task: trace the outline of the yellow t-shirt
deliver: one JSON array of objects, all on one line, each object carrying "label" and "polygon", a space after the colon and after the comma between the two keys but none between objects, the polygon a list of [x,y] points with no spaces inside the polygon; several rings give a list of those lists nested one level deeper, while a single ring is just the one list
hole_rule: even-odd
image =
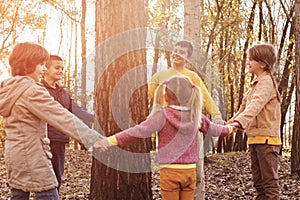
[{"label": "yellow t-shirt", "polygon": [[158,72],[152,76],[151,80],[148,83],[148,99],[152,99],[154,95],[154,93],[159,84],[163,83],[163,81],[167,80],[172,76],[180,74],[186,76],[190,78],[192,82],[200,88],[203,95],[204,106],[208,113],[211,114],[213,119],[222,119],[221,114],[219,110],[215,104],[205,85],[202,80],[198,75],[198,74],[193,71],[184,68],[181,70],[176,70],[173,68],[169,68],[169,69]]}]

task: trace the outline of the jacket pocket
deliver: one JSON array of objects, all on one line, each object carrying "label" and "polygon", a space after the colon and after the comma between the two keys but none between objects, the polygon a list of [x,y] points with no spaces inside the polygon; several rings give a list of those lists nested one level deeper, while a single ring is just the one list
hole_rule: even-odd
[{"label": "jacket pocket", "polygon": [[44,152],[45,152],[46,156],[50,159],[52,158],[52,155],[50,145],[50,139],[48,138],[42,138],[41,140]]}]

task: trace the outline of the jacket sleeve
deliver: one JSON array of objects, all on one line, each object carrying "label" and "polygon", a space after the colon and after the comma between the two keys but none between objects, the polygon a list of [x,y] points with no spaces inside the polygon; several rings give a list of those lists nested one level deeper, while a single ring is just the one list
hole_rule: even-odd
[{"label": "jacket sleeve", "polygon": [[241,124],[242,128],[245,128],[261,111],[269,101],[272,95],[272,90],[270,89],[270,85],[265,82],[261,81],[260,81],[255,84],[252,89],[255,89],[255,91],[251,98],[250,102],[245,105],[246,103],[243,104],[243,111],[239,113],[237,117],[234,118],[234,120],[239,122]]},{"label": "jacket sleeve", "polygon": [[94,117],[96,117],[92,114],[86,111],[81,107],[72,99],[71,98],[72,108],[72,113],[74,114],[80,119],[87,125],[90,127],[91,127],[91,124],[94,123]]},{"label": "jacket sleeve", "polygon": [[234,122],[235,118],[236,118],[245,110],[246,104],[246,96],[247,94],[243,97],[242,102],[239,108],[239,109],[235,115],[227,121],[227,123],[231,123]]},{"label": "jacket sleeve", "polygon": [[97,131],[91,129],[86,125],[78,118],[51,97],[47,90],[45,88],[38,86],[34,86],[33,88],[26,91],[28,97],[24,103],[27,106],[28,110],[38,118],[46,122],[57,129],[66,134],[85,145],[86,149],[90,147],[96,142],[100,135]]},{"label": "jacket sleeve", "polygon": [[162,111],[156,113],[155,114],[139,124],[133,127],[120,132],[116,134],[116,138],[119,146],[124,146],[128,144],[141,138],[147,138],[151,136],[153,134],[160,131],[164,126],[166,119]]}]

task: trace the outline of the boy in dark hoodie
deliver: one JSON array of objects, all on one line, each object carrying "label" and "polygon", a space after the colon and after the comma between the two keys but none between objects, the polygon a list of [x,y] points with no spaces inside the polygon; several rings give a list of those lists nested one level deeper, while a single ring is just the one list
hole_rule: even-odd
[{"label": "boy in dark hoodie", "polygon": [[[50,55],[50,59],[46,62],[46,66],[47,70],[45,71],[44,78],[42,81],[42,83],[49,92],[50,95],[65,108],[74,114],[79,118],[86,124],[90,127],[94,120],[94,115],[89,113],[85,111],[72,99],[70,95],[64,87],[59,85],[59,81],[63,80],[64,63],[62,58],[56,55]],[[60,191],[60,187],[62,183],[62,177],[64,172],[65,156],[65,147],[69,140],[69,136],[63,133],[49,124],[47,128],[48,132],[48,136],[50,140],[51,153],[53,155],[51,159],[55,174],[57,178],[58,182],[58,192]]]}]

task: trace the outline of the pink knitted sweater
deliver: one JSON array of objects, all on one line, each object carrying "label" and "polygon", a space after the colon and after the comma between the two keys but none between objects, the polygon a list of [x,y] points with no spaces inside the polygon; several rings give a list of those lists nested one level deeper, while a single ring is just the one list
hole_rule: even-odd
[{"label": "pink knitted sweater", "polygon": [[148,118],[140,124],[133,127],[125,130],[117,134],[116,136],[119,146],[123,146],[132,141],[136,138],[141,138],[150,137],[153,133],[158,132],[158,164],[184,164],[197,163],[198,159],[198,148],[197,135],[198,131],[195,127],[193,121],[191,121],[189,111],[185,111],[179,110],[169,107],[165,107],[163,110],[156,113],[152,116]]},{"label": "pink knitted sweater", "polygon": [[[165,107],[163,110],[156,113],[138,125],[120,132],[115,135],[119,146],[124,146],[138,138],[145,138],[150,137],[153,133],[158,132],[158,164],[188,164],[197,163],[198,159],[198,144],[197,135],[199,131],[195,127],[194,123],[190,117],[190,111],[177,109],[170,107]],[[228,135],[228,127],[217,125],[211,122],[206,118],[202,116],[202,126],[201,131],[209,132],[213,135]]]}]

